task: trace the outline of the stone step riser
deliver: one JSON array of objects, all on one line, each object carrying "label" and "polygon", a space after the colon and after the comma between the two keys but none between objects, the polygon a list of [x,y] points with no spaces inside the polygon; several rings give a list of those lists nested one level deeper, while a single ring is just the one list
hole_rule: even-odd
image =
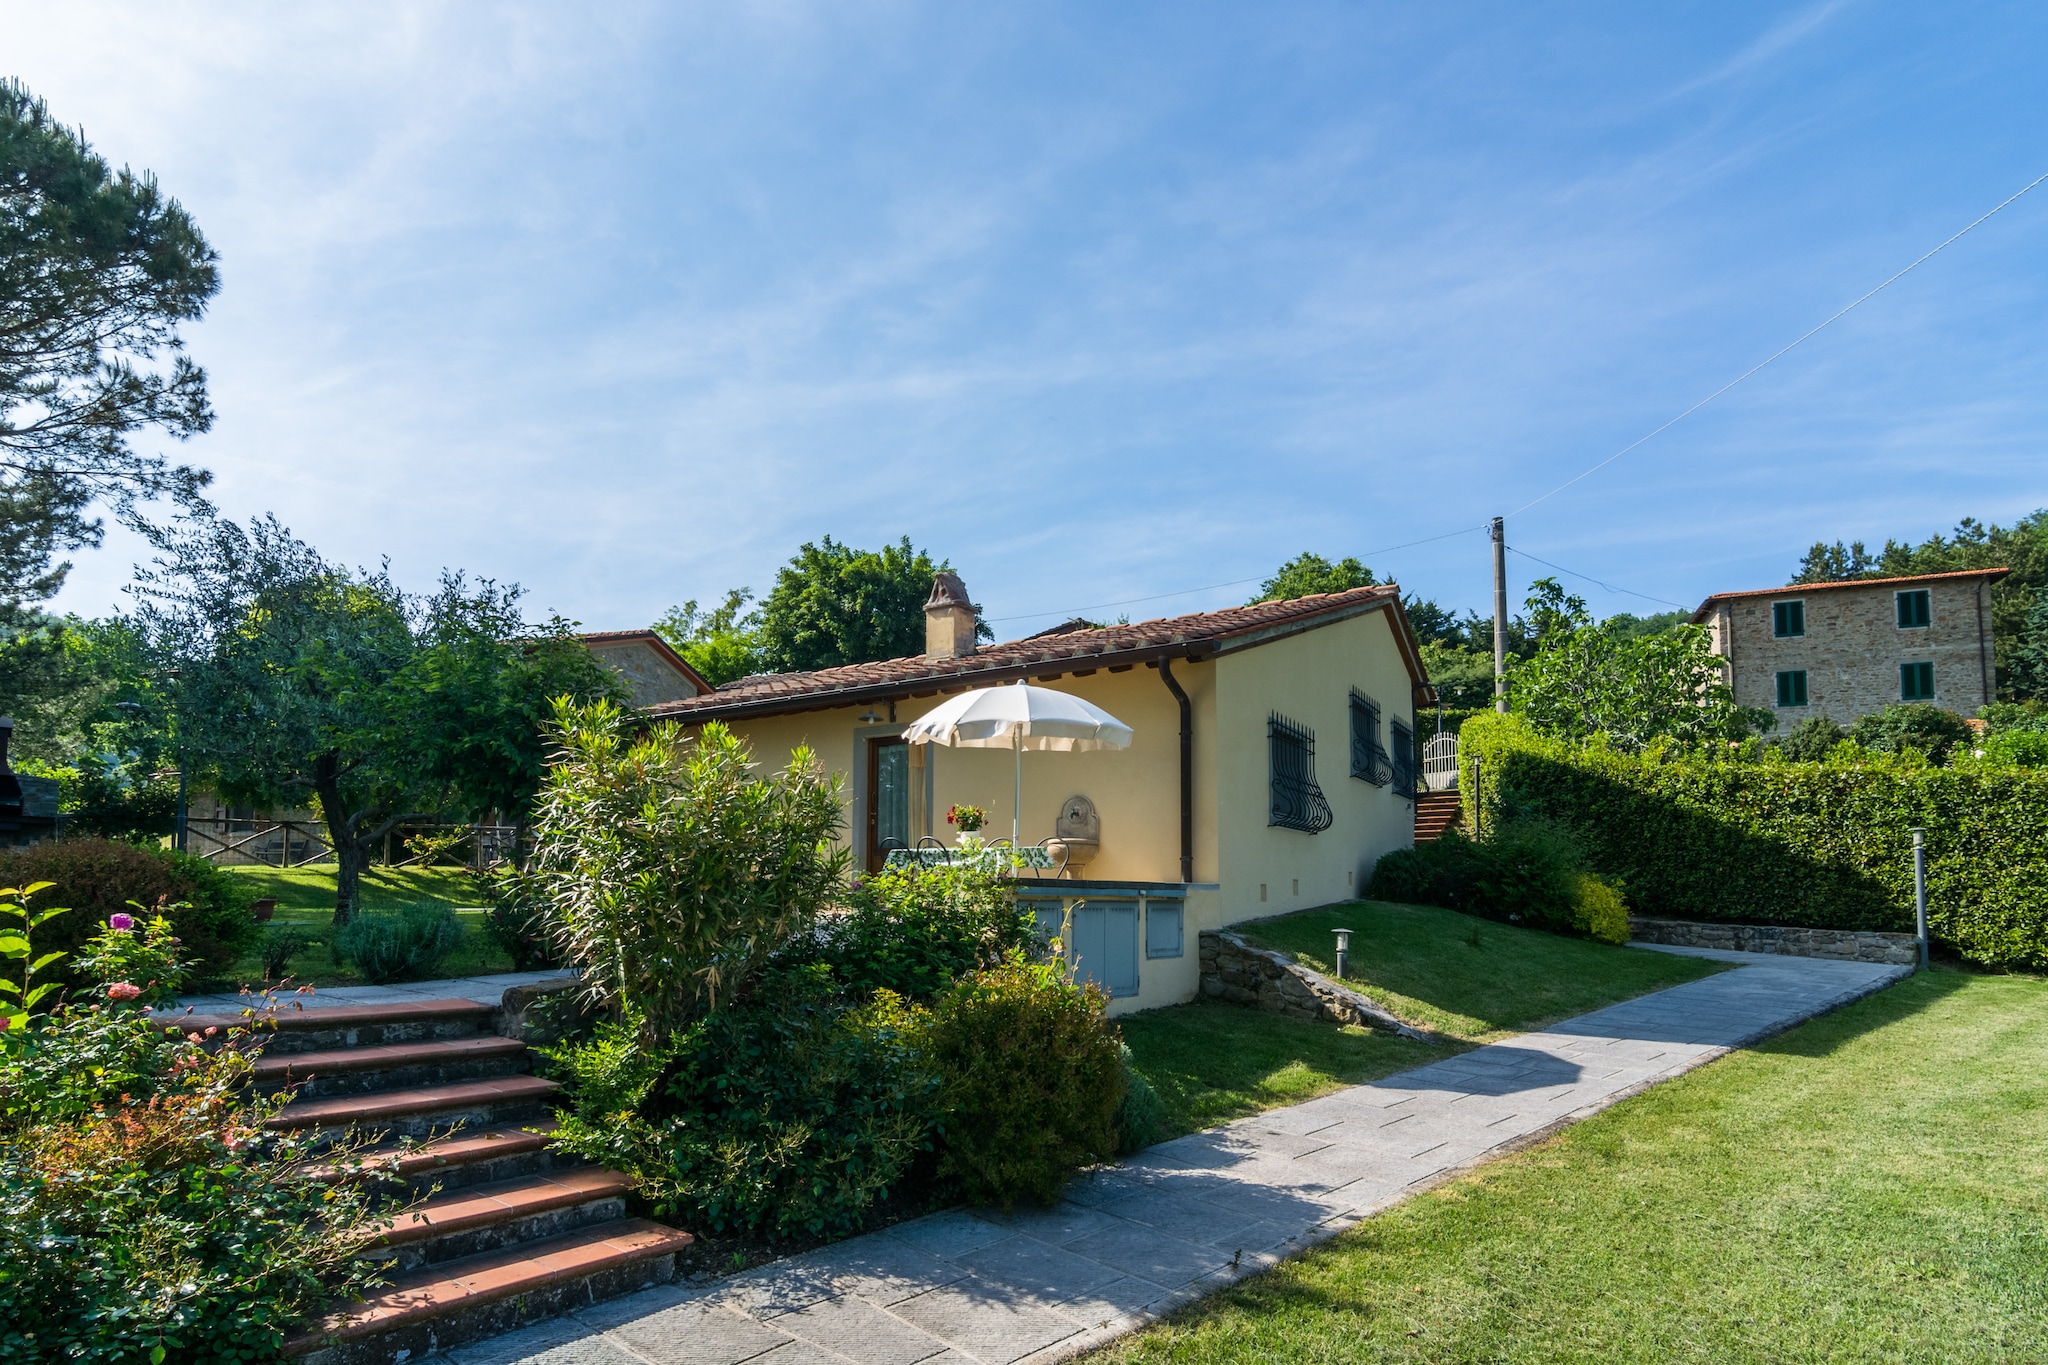
[{"label": "stone step riser", "polygon": [[494,1032],[490,1017],[463,1017],[362,1024],[339,1028],[300,1027],[259,1030],[265,1056],[273,1057],[344,1048],[465,1039]]},{"label": "stone step riser", "polygon": [[291,1088],[296,1098],[306,1099],[343,1095],[375,1093],[388,1090],[496,1079],[532,1072],[531,1058],[521,1055],[467,1059],[376,1070],[323,1072],[314,1068],[309,1077],[260,1081],[258,1086],[269,1094]]},{"label": "stone step riser", "polygon": [[472,1342],[675,1279],[675,1255],[670,1253],[613,1267],[506,1298],[473,1304],[459,1304],[434,1321],[409,1324],[392,1331],[308,1353],[301,1358],[305,1365],[379,1365],[418,1360],[437,1351],[455,1348]]},{"label": "stone step riser", "polygon": [[500,1222],[406,1242],[366,1253],[363,1258],[385,1264],[390,1273],[399,1273],[574,1232],[624,1217],[627,1208],[623,1196],[611,1195],[565,1207],[546,1210]]},{"label": "stone step riser", "polygon": [[520,1177],[577,1169],[589,1164],[582,1158],[545,1150],[436,1167],[417,1173],[379,1180],[376,1185],[379,1193],[389,1193],[408,1200],[420,1199],[437,1190],[442,1193]]},{"label": "stone step riser", "polygon": [[425,1141],[472,1129],[538,1123],[552,1117],[552,1108],[545,1099],[487,1103],[429,1112],[389,1116],[361,1122],[348,1129],[321,1128],[316,1146],[325,1149],[345,1139],[379,1142],[403,1138]]}]

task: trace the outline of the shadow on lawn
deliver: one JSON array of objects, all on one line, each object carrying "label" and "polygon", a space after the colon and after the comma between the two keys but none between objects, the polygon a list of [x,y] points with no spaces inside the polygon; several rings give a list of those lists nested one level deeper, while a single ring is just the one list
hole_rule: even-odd
[{"label": "shadow on lawn", "polygon": [[1938,970],[1905,979],[1754,1046],[1753,1051],[1820,1059],[1873,1032],[1906,1021],[1967,988],[1977,973],[1964,970]]}]

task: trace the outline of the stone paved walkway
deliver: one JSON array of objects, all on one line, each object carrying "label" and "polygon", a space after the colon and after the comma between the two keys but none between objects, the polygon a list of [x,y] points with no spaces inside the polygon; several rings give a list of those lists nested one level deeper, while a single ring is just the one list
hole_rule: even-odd
[{"label": "stone paved walkway", "polygon": [[1057,1361],[1083,1352],[1331,1236],[1470,1165],[1904,977],[1909,968],[1691,949],[1659,949],[1743,964],[1734,969],[1384,1079],[1162,1144],[1075,1182],[1059,1207],[1012,1216],[955,1209],[699,1287],[663,1286],[438,1357],[455,1365],[896,1365]]},{"label": "stone paved walkway", "polygon": [[[549,970],[376,986],[324,987],[308,993],[287,992],[278,996],[282,1007],[311,1009],[408,1003],[426,1000],[466,999],[498,1006],[506,990],[568,975],[562,971]],[[235,1013],[249,1004],[248,998],[235,993],[181,996],[179,1008],[190,1007],[203,1014]]]}]

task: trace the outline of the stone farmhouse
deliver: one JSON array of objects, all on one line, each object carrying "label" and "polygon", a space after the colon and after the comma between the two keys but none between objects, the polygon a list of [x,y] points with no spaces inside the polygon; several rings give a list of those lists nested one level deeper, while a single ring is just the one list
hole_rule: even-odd
[{"label": "stone farmhouse", "polygon": [[1412,844],[1416,787],[1415,710],[1435,701],[1394,585],[1113,626],[1071,622],[1043,635],[985,646],[975,642],[976,609],[953,574],[934,584],[923,654],[809,672],[746,677],[699,695],[642,707],[649,720],[728,723],[770,770],[804,744],[847,784],[846,840],[857,867],[880,868],[891,850],[956,841],[945,815],[957,803],[985,807],[991,836],[1011,829],[1016,756],[1009,750],[906,745],[904,728],[951,693],[1023,680],[1083,697],[1133,727],[1128,750],[1026,753],[1023,758],[1020,843],[1061,840],[1061,867],[1017,873],[1019,898],[1066,935],[1081,974],[1106,988],[1113,1013],[1191,1001],[1198,991],[1199,931],[1354,897],[1382,853]]},{"label": "stone farmhouse", "polygon": [[1923,576],[1858,580],[1719,594],[1708,597],[1690,619],[1709,628],[1714,652],[1725,660],[1737,704],[1775,709],[1781,734],[1808,716],[1823,715],[1841,725],[1899,702],[1927,702],[1969,718],[1995,697],[1989,588],[2010,570],[1995,568]]}]

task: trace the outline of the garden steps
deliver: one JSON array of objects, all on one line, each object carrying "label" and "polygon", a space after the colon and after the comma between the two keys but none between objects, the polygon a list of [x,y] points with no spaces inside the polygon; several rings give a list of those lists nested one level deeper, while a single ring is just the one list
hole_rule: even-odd
[{"label": "garden steps", "polygon": [[[363,1255],[394,1282],[290,1343],[289,1353],[314,1365],[365,1365],[418,1358],[516,1325],[674,1278],[676,1252],[692,1243],[690,1235],[628,1214],[631,1177],[549,1149],[558,1084],[529,1074],[530,1053],[522,1040],[498,1036],[506,1014],[466,999],[280,1012],[256,1066],[256,1084],[293,1095],[266,1123],[272,1130],[317,1131],[322,1142],[345,1146],[349,1154],[310,1171],[316,1180],[374,1182],[417,1199]],[[192,1015],[178,1020],[187,1031],[244,1026],[248,1020]]]},{"label": "garden steps", "polygon": [[1414,843],[1419,844],[1435,841],[1450,829],[1458,825],[1461,818],[1460,796],[1455,792],[1429,792],[1418,795],[1415,806]]},{"label": "garden steps", "polygon": [[321,1328],[287,1342],[286,1354],[312,1365],[354,1365],[361,1361],[410,1359],[667,1280],[673,1277],[673,1257],[692,1242],[690,1235],[644,1219],[629,1218],[555,1238],[455,1260],[396,1276],[392,1285]]}]

